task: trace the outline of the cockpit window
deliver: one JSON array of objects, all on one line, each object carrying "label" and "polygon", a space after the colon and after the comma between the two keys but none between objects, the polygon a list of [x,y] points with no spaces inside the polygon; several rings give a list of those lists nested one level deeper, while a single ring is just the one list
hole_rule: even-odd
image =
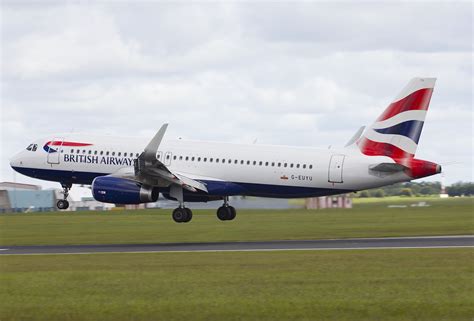
[{"label": "cockpit window", "polygon": [[26,149],[26,150],[35,152],[37,149],[38,145],[36,144],[30,144]]}]

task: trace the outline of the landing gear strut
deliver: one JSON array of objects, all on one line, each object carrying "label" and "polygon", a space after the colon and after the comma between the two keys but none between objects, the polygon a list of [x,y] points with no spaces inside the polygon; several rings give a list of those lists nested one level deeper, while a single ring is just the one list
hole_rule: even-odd
[{"label": "landing gear strut", "polygon": [[180,223],[186,223],[192,220],[192,211],[188,208],[184,207],[183,192],[182,186],[172,185],[170,191],[170,195],[176,199],[177,199],[179,203],[179,207],[174,210],[173,209],[172,217],[175,222]]},{"label": "landing gear strut", "polygon": [[236,215],[236,211],[234,207],[230,206],[228,203],[228,197],[225,197],[223,206],[219,207],[217,211],[217,216],[220,220],[224,221],[227,220],[231,220],[235,219]]},{"label": "landing gear strut", "polygon": [[69,196],[69,191],[72,186],[72,184],[61,183],[63,190],[63,195],[64,195],[62,200],[58,200],[57,205],[58,209],[62,210],[66,210],[69,206],[69,202],[67,200],[68,194]]}]

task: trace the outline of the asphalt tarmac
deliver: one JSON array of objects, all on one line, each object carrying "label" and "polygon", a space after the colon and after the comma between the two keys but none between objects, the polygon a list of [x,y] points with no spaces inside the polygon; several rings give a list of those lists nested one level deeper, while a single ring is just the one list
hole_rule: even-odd
[{"label": "asphalt tarmac", "polygon": [[59,254],[82,254],[105,253],[142,253],[165,252],[215,252],[238,251],[274,251],[297,250],[342,250],[420,248],[441,248],[474,247],[474,235],[466,235],[462,236],[448,236],[414,237],[368,238],[317,240],[292,240],[270,241],[235,242],[197,243],[172,243],[150,244],[114,244],[92,245],[49,245],[27,246],[0,246],[0,255],[36,255]]}]

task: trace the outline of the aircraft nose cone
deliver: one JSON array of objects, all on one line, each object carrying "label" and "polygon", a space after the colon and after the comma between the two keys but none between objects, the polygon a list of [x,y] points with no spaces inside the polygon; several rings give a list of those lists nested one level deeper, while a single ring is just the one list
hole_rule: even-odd
[{"label": "aircraft nose cone", "polygon": [[22,165],[22,161],[20,161],[20,160],[18,156],[19,155],[15,155],[14,157],[10,159],[10,166],[14,169],[19,166]]}]

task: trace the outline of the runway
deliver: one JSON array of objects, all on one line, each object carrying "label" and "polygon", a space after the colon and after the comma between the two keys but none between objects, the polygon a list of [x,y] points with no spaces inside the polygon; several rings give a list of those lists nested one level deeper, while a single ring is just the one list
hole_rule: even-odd
[{"label": "runway", "polygon": [[0,246],[0,255],[36,255],[59,254],[82,254],[105,253],[144,253],[167,252],[215,252],[238,251],[274,251],[297,250],[346,250],[379,249],[424,248],[441,248],[474,247],[474,235],[465,235],[462,236],[405,237],[375,238],[338,239],[320,240],[292,240],[270,241],[234,242],[199,243],[172,243],[150,244],[124,244],[90,245],[49,245],[27,246]]}]

